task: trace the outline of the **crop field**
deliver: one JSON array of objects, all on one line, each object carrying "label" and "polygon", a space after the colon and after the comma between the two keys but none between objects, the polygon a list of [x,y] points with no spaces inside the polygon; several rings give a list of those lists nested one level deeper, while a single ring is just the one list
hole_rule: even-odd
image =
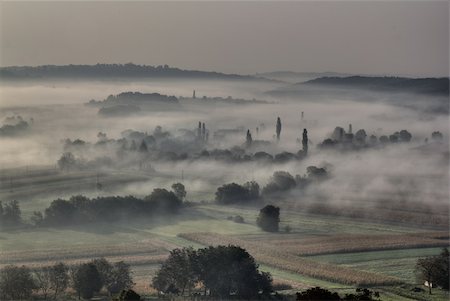
[{"label": "crop field", "polygon": [[400,283],[400,279],[398,279],[373,273],[369,273],[338,266],[336,265],[318,262],[291,254],[282,249],[277,248],[273,246],[265,246],[236,238],[228,237],[214,233],[188,233],[179,235],[182,237],[204,245],[214,245],[227,244],[238,245],[248,250],[254,256],[257,261],[267,265],[311,277],[339,283],[355,285],[386,285]]},{"label": "crop field", "polygon": [[[417,258],[438,254],[441,248],[449,245],[448,231],[439,231],[440,227],[425,228],[404,223],[359,219],[354,217],[334,216],[291,210],[282,207],[280,227],[282,231],[278,233],[269,233],[261,231],[256,224],[258,209],[254,207],[222,206],[211,203],[199,203],[185,209],[177,216],[103,224],[52,229],[48,228],[28,228],[17,231],[5,231],[0,234],[0,267],[9,264],[27,265],[33,268],[38,268],[62,261],[69,265],[88,261],[93,258],[104,257],[113,262],[123,260],[132,266],[137,291],[146,294],[152,293],[151,280],[161,263],[173,248],[190,246],[198,248],[208,245],[235,244],[246,248],[255,258],[260,265],[261,270],[271,272],[276,284],[292,286],[290,293],[313,286],[321,286],[342,293],[351,293],[358,285],[367,285],[381,292],[384,300],[442,300],[437,297],[447,296],[441,290],[431,297],[424,294],[411,292],[411,287],[417,285],[415,281],[414,268]],[[5,200],[18,198],[26,219],[33,210],[43,210],[55,196],[70,196],[72,187],[78,191],[82,185],[88,196],[94,196],[99,193],[92,184],[96,181],[96,173],[72,173],[66,176],[51,168],[47,169],[9,171],[1,176],[0,196]],[[149,180],[149,175],[136,173],[132,176],[123,173],[102,175],[102,183],[111,188],[125,177],[130,184]],[[227,218],[236,215],[244,217],[244,223],[236,223]],[[282,232],[285,225],[291,227],[290,233]],[[29,197],[27,201],[20,201]]]}]

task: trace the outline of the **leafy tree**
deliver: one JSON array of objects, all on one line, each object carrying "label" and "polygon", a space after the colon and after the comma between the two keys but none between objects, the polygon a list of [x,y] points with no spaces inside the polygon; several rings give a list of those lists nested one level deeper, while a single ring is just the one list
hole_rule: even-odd
[{"label": "leafy tree", "polygon": [[103,285],[101,277],[96,267],[93,263],[86,263],[74,268],[72,275],[72,284],[73,288],[77,293],[79,298],[89,299],[92,298],[95,293],[100,291]]},{"label": "leafy tree", "polygon": [[443,248],[440,254],[441,255],[428,257],[418,259],[416,266],[417,275],[420,281],[428,281],[429,293],[431,294],[432,285],[441,287],[446,290],[450,289],[449,288],[450,275],[449,268],[449,253],[448,248]]},{"label": "leafy tree", "polygon": [[389,142],[389,138],[385,135],[383,135],[379,137],[379,140],[381,144],[387,144]]},{"label": "leafy tree", "polygon": [[266,195],[271,195],[285,192],[295,187],[296,186],[296,182],[293,176],[287,172],[283,171],[275,171],[268,184],[263,188],[262,193]]},{"label": "leafy tree", "polygon": [[308,168],[307,166],[307,171],[308,179],[316,180],[325,179],[327,176],[327,172],[325,168],[319,168],[315,166],[309,166]]},{"label": "leafy tree", "polygon": [[439,268],[436,261],[434,257],[428,257],[424,258],[419,258],[416,264],[416,270],[418,273],[419,280],[428,282],[429,294],[432,294],[432,285],[435,281],[436,279],[435,278],[439,270]]},{"label": "leafy tree", "polygon": [[109,278],[112,273],[113,267],[111,263],[104,258],[98,258],[93,260],[92,259],[91,263],[94,264],[100,276],[101,281],[102,285],[106,286],[106,282],[107,283]]},{"label": "leafy tree", "polygon": [[54,292],[54,299],[56,299],[58,295],[62,292],[66,290],[69,284],[68,267],[63,263],[59,263],[52,266],[50,267],[49,272],[51,288]]},{"label": "leafy tree", "polygon": [[358,130],[355,134],[355,138],[358,143],[363,144],[367,141],[366,140],[367,135],[364,129],[362,129]]},{"label": "leafy tree", "polygon": [[42,294],[45,300],[46,298],[47,300],[47,296],[51,287],[50,267],[44,267],[42,268],[37,270],[34,274],[35,281],[36,287]]},{"label": "leafy tree", "polygon": [[259,215],[257,219],[257,224],[262,230],[270,232],[278,232],[279,228],[280,216],[280,208],[272,205],[268,205],[263,208],[260,211]]},{"label": "leafy tree", "polygon": [[229,183],[231,184],[225,184],[220,187],[218,187],[215,196],[216,201],[220,204],[229,204],[238,203],[243,201],[247,199],[248,195],[248,191],[242,186],[238,184],[234,183]]},{"label": "leafy tree", "polygon": [[73,203],[67,201],[62,199],[58,199],[51,202],[49,207],[45,209],[45,223],[50,224],[70,224],[75,216],[76,208]]},{"label": "leafy tree", "polygon": [[187,288],[189,291],[193,288],[196,281],[195,269],[193,267],[195,252],[192,248],[185,248],[181,249],[175,249],[171,251],[169,257],[163,264],[152,281],[154,287],[160,291],[165,293],[176,292],[180,292],[182,296]]},{"label": "leafy tree", "polygon": [[449,290],[450,283],[450,279],[449,262],[450,256],[448,248],[443,248],[440,254],[436,259],[438,268],[437,270],[436,281],[437,285],[446,290]]},{"label": "leafy tree", "polygon": [[110,294],[115,294],[123,290],[128,290],[134,285],[133,278],[132,278],[130,265],[122,261],[120,261],[113,264],[112,270],[109,276],[104,284],[106,288]]},{"label": "leafy tree", "polygon": [[237,246],[219,246],[215,247],[210,247],[198,250],[197,262],[197,266],[199,270],[198,276],[200,281],[205,287],[205,294],[208,290],[211,297],[228,298],[232,295],[244,299],[252,299],[258,297],[260,293],[269,294],[272,290],[270,274],[264,273],[260,273],[253,257],[245,250]]},{"label": "leafy tree", "polygon": [[153,206],[152,210],[170,212],[177,212],[182,205],[182,201],[178,198],[174,192],[159,188],[155,188],[150,195],[144,198],[144,200],[150,202]]},{"label": "leafy tree", "polygon": [[12,265],[8,265],[0,270],[0,294],[1,300],[20,300],[24,299],[27,300],[31,298],[32,292],[36,287],[33,277],[29,268],[22,266],[20,267]]},{"label": "leafy tree", "polygon": [[2,209],[2,214],[0,217],[0,225],[6,227],[16,227],[20,225],[21,225],[22,221],[21,216],[21,210],[18,201],[14,200],[7,203],[1,207]]},{"label": "leafy tree", "polygon": [[192,288],[203,286],[203,294],[216,298],[229,298],[233,295],[235,298],[246,299],[256,298],[262,294],[267,296],[272,290],[272,279],[269,273],[260,273],[256,264],[252,256],[243,249],[236,246],[218,246],[200,249],[196,251],[191,248],[177,249],[173,250],[153,280],[153,286],[163,292],[184,295],[187,289],[190,295]]},{"label": "leafy tree", "polygon": [[393,134],[391,135],[389,135],[389,141],[392,143],[397,143],[399,139],[398,136],[399,135]]},{"label": "leafy tree", "polygon": [[410,142],[410,141],[412,137],[412,135],[406,130],[401,130],[399,133],[399,135],[400,141],[405,142]]},{"label": "leafy tree", "polygon": [[187,192],[186,194],[185,186],[181,183],[174,183],[171,187],[173,191],[178,198],[183,201],[185,199]]},{"label": "leafy tree", "polygon": [[251,200],[255,200],[259,198],[260,196],[260,188],[259,184],[255,181],[251,181],[244,183],[243,186],[248,192],[248,198]]},{"label": "leafy tree", "polygon": [[130,266],[122,261],[112,264],[104,258],[100,258],[98,259],[94,259],[92,262],[96,267],[99,273],[101,280],[101,282],[106,289],[110,295],[119,293],[121,291],[126,289],[130,289],[133,285],[133,280],[131,274]]},{"label": "leafy tree", "polygon": [[60,169],[64,171],[68,171],[76,167],[76,160],[74,155],[70,152],[65,152],[60,158],[57,162],[58,165]]}]

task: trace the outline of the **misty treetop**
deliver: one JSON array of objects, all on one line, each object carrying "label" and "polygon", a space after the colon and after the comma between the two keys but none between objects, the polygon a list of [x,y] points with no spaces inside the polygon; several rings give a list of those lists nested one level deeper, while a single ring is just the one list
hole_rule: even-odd
[{"label": "misty treetop", "polygon": [[282,198],[290,191],[295,189],[300,190],[304,189],[309,184],[327,179],[329,175],[324,167],[308,166],[304,176],[297,175],[294,177],[289,172],[283,171],[276,171],[265,186],[261,190],[259,184],[254,181],[247,182],[241,185],[233,182],[218,187],[215,193],[215,201],[218,203],[223,205],[238,204],[242,205],[247,204],[253,204],[265,200],[270,200],[274,198]]},{"label": "misty treetop", "polygon": [[34,121],[32,117],[28,122],[22,116],[18,115],[12,115],[14,116],[9,116],[4,119],[4,122],[2,126],[0,126],[0,137],[4,136],[5,137],[11,137],[21,135],[25,133],[29,130],[30,126]]},{"label": "misty treetop", "polygon": [[345,129],[339,126],[335,128],[330,136],[317,146],[321,149],[334,149],[347,151],[348,150],[355,150],[371,148],[381,148],[389,144],[404,143],[409,143],[412,138],[412,134],[406,130],[397,131],[390,135],[382,135],[378,137],[372,133],[369,137],[365,129],[360,129],[353,133],[351,124],[350,123],[347,133]]},{"label": "misty treetop", "polygon": [[243,204],[253,202],[259,200],[260,196],[260,188],[258,183],[253,181],[251,182],[247,182],[241,185],[235,183],[225,184],[217,188],[215,195],[215,200],[220,204],[228,205],[229,204]]}]

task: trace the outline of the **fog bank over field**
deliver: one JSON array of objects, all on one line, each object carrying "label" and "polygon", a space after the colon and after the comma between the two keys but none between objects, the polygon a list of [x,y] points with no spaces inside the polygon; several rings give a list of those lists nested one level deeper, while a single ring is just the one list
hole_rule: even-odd
[{"label": "fog bank over field", "polygon": [[[307,128],[310,148],[306,159],[292,162],[264,164],[253,162],[229,163],[211,160],[163,161],[150,163],[159,175],[147,182],[129,183],[109,188],[101,194],[122,194],[147,195],[156,187],[169,187],[173,182],[180,181],[182,176],[189,193],[188,199],[195,201],[214,198],[215,189],[224,183],[234,182],[239,183],[255,180],[263,187],[275,171],[282,170],[295,175],[305,175],[307,167],[313,165],[327,168],[331,178],[320,185],[312,187],[298,195],[294,192],[293,197],[299,200],[298,207],[321,198],[344,204],[365,199],[397,199],[430,203],[442,203],[448,200],[448,116],[444,114],[431,114],[378,101],[367,101],[367,97],[378,98],[381,94],[353,91],[350,98],[338,93],[334,97],[329,94],[278,98],[264,93],[282,84],[229,81],[172,81],[162,80],[145,82],[111,82],[101,81],[88,83],[60,81],[44,83],[7,85],[3,83],[1,89],[1,107],[0,120],[13,116],[21,116],[26,120],[32,119],[29,129],[17,136],[1,137],[0,164],[1,169],[38,165],[55,166],[63,151],[64,139],[81,140],[96,144],[99,132],[105,133],[108,139],[121,139],[124,131],[129,129],[151,134],[158,125],[175,138],[182,137],[182,129],[196,132],[199,121],[205,123],[211,137],[203,149],[229,149],[235,146],[244,147],[245,133],[249,128],[254,140],[263,140],[272,143],[264,150],[273,155],[286,151],[296,153],[302,148],[301,139],[303,129]],[[172,95],[179,98],[179,107],[166,109],[147,109],[134,115],[118,117],[103,117],[98,114],[98,108],[85,105],[90,99],[103,100],[109,95],[115,95],[127,91]],[[335,127],[340,126],[347,130],[350,123],[354,133],[360,129],[365,129],[367,135],[388,136],[401,130],[408,130],[413,135],[410,143],[350,152],[328,151],[317,147],[323,140],[330,137]],[[263,100],[267,103],[232,104],[201,101],[204,95],[208,97],[226,97]],[[82,159],[86,160],[113,155],[115,151],[91,151],[83,153]],[[232,135],[226,139],[214,138],[214,133],[221,129],[236,129],[240,127],[240,134]],[[433,131],[440,131],[444,138],[443,143],[425,143]],[[276,117],[281,117],[282,129],[280,142],[276,144],[275,133]],[[423,95],[407,95],[415,103],[426,99]],[[196,99],[192,99],[192,90],[196,91]],[[180,154],[183,149],[174,149]]]}]

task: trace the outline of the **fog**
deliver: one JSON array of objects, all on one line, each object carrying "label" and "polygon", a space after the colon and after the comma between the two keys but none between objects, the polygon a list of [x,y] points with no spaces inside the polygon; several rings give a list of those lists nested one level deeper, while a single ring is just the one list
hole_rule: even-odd
[{"label": "fog", "polygon": [[[216,188],[226,183],[256,181],[262,187],[268,183],[273,173],[280,170],[303,177],[308,166],[326,167],[329,174],[328,181],[310,186],[304,191],[291,191],[286,206],[301,210],[320,201],[345,206],[376,206],[381,202],[405,202],[429,204],[446,204],[449,198],[448,151],[448,115],[426,113],[377,101],[366,101],[384,96],[367,92],[356,92],[347,98],[341,94],[304,96],[279,99],[263,93],[284,85],[279,82],[266,82],[153,80],[146,82],[108,81],[86,82],[55,81],[26,84],[2,84],[0,121],[12,116],[19,116],[31,122],[29,128],[21,134],[1,137],[0,164],[3,173],[10,169],[30,168],[34,166],[57,168],[57,161],[65,151],[63,141],[80,139],[92,146],[74,152],[75,157],[87,162],[102,157],[113,157],[114,167],[106,165],[94,168],[94,172],[127,171],[137,170],[135,157],[126,157],[119,165],[115,147],[95,148],[98,132],[105,132],[107,139],[120,140],[125,130],[133,130],[151,134],[157,126],[161,126],[163,132],[168,131],[176,143],[184,143],[182,129],[196,132],[199,120],[205,124],[210,136],[207,144],[191,152],[192,158],[188,160],[155,160],[150,162],[154,175],[150,180],[125,182],[107,187],[102,192],[86,191],[77,192],[87,195],[147,195],[156,187],[169,187],[174,182],[183,181],[187,189],[189,201],[213,201]],[[98,108],[85,105],[90,99],[103,100],[109,95],[115,95],[127,91],[179,96],[180,106],[175,109],[150,108],[131,116],[105,117],[98,115]],[[251,153],[262,150],[273,155],[286,151],[296,154],[301,148],[301,136],[304,128],[308,129],[309,155],[301,160],[265,164],[253,161],[232,163],[219,160],[195,158],[202,150],[230,149],[236,146],[244,149],[245,133],[249,128],[254,140],[270,141],[268,145],[245,151]],[[336,126],[346,129],[352,124],[354,133],[359,129],[365,129],[367,135],[389,135],[401,130],[408,130],[412,135],[411,142],[353,151],[324,150],[317,146],[330,136]],[[231,104],[220,102],[201,102],[203,96],[212,97],[256,99],[265,103]],[[220,129],[235,129],[241,126],[241,132],[222,139],[214,138],[213,133]],[[47,203],[53,198],[71,196],[74,191],[68,190],[47,194]],[[282,120],[281,140],[277,143],[275,137],[275,125],[277,116]],[[445,139],[440,143],[426,141],[434,131],[440,131]],[[166,143],[164,148],[179,154],[184,150]],[[406,95],[412,101],[423,101],[423,96]],[[38,196],[30,196],[20,201],[27,202]],[[195,89],[197,100],[190,99]]]}]

